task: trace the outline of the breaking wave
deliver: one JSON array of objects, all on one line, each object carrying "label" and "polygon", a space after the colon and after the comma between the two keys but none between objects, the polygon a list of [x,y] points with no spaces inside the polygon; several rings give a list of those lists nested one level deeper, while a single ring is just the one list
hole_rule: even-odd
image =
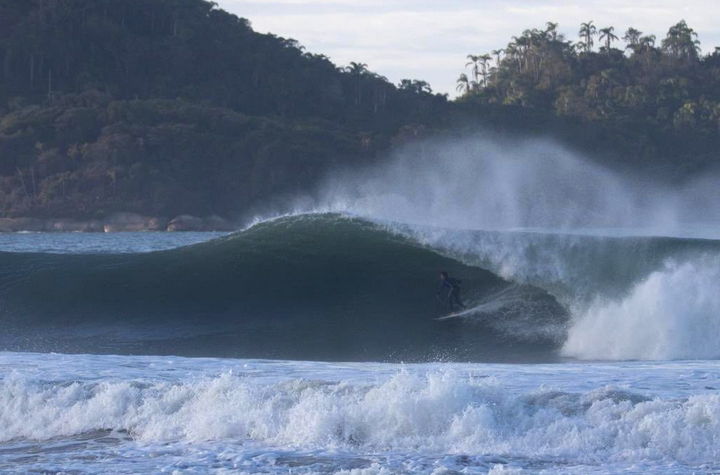
[{"label": "breaking wave", "polygon": [[[387,231],[367,221],[331,214],[290,216],[258,224],[244,231],[206,243],[162,252],[115,255],[69,255],[0,253],[0,296],[3,330],[0,341],[5,349],[16,351],[52,351],[337,360],[409,361],[440,360],[548,360],[565,340],[566,309],[539,287],[512,282],[485,270],[436,253],[412,240]],[[463,278],[471,318],[458,318],[442,322],[435,320],[449,311],[434,298],[441,268]]]},{"label": "breaking wave", "polygon": [[0,441],[5,442],[20,438],[42,440],[105,431],[127,435],[143,443],[180,441],[197,442],[227,439],[301,449],[366,453],[389,451],[415,453],[508,455],[546,461],[568,460],[588,464],[641,461],[658,463],[711,464],[717,463],[717,440],[720,435],[720,397],[715,394],[695,395],[683,400],[655,398],[610,386],[585,392],[567,392],[550,389],[509,391],[492,378],[474,377],[451,371],[435,371],[424,374],[402,371],[378,382],[329,381],[296,379],[277,382],[262,382],[228,372],[216,377],[196,381],[172,382],[131,380],[48,383],[16,374],[0,381]]}]

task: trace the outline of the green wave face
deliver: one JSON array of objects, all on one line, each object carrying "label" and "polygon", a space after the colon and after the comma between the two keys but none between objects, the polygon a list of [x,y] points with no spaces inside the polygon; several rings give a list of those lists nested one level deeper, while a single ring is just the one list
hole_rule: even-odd
[{"label": "green wave face", "polygon": [[[566,337],[567,312],[553,297],[536,287],[511,283],[490,272],[441,255],[412,241],[381,229],[365,221],[329,214],[283,218],[259,224],[239,233],[204,244],[150,254],[97,255],[0,254],[0,290],[3,332],[0,342],[6,350],[170,354],[196,356],[383,361],[466,360],[550,360]],[[449,313],[435,298],[440,269],[462,279],[465,302],[475,310],[466,315],[442,321],[434,320]]]}]

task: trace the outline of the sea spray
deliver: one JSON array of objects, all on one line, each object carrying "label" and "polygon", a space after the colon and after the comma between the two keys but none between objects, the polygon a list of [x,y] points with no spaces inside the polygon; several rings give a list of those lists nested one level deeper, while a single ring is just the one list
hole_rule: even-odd
[{"label": "sea spray", "polygon": [[[707,183],[682,187],[672,187],[629,172],[624,174],[599,165],[552,141],[538,139],[510,140],[496,136],[480,135],[479,137],[453,140],[430,140],[398,149],[388,160],[377,165],[330,175],[317,193],[315,210],[332,210],[357,214],[368,218],[448,228],[498,230],[537,227],[555,230],[602,227],[649,228],[674,230],[689,216],[696,220],[720,216],[716,200],[698,191],[708,189]],[[298,206],[307,207],[307,201],[298,201]],[[697,211],[688,215],[688,208]]]},{"label": "sea spray", "polygon": [[479,134],[469,139],[431,140],[398,149],[388,162],[330,177],[318,196],[319,209],[340,211],[372,220],[385,228],[464,263],[488,269],[509,280],[546,289],[572,314],[563,355],[581,358],[646,359],[712,358],[720,357],[720,348],[709,335],[717,335],[720,307],[712,296],[720,294],[712,268],[720,253],[718,225],[720,214],[717,197],[718,177],[713,175],[675,185],[658,182],[628,170],[610,170],[549,140],[535,139],[510,141],[498,135]]}]

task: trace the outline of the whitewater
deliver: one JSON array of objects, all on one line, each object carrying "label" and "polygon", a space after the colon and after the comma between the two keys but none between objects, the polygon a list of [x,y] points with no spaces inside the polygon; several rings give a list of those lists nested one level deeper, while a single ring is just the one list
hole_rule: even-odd
[{"label": "whitewater", "polygon": [[[384,163],[359,170],[333,172],[314,194],[297,198],[231,234],[0,235],[0,473],[189,473],[410,474],[720,473],[720,216],[715,178],[670,185],[600,167],[555,144],[539,140],[509,141],[486,138],[410,145]],[[462,278],[467,313],[438,322],[448,312],[434,297],[440,269]]]},{"label": "whitewater", "polygon": [[154,357],[0,354],[2,381],[0,385],[0,469],[4,473],[324,473],[353,474],[418,473],[439,474],[462,473],[716,473],[720,470],[718,442],[720,435],[720,366],[715,362],[533,365],[332,363]]}]

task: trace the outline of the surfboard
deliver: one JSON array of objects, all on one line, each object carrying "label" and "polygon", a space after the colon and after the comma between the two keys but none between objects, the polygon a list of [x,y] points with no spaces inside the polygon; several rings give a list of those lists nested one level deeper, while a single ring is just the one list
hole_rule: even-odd
[{"label": "surfboard", "polygon": [[457,317],[459,316],[456,314],[450,314],[452,315],[448,315],[440,317],[435,318],[432,320],[438,321],[442,321]]},{"label": "surfboard", "polygon": [[511,287],[502,290],[498,293],[487,297],[480,303],[472,307],[469,307],[462,311],[452,314],[432,319],[439,321],[449,320],[449,319],[471,315],[478,315],[496,312],[505,305],[506,301],[504,297],[508,290],[515,287]]},{"label": "surfboard", "polygon": [[458,312],[453,314],[442,316],[443,317],[434,318],[434,320],[438,321],[442,321],[454,318],[457,318],[465,316],[473,312],[474,308],[470,308],[462,311],[463,312]]}]

